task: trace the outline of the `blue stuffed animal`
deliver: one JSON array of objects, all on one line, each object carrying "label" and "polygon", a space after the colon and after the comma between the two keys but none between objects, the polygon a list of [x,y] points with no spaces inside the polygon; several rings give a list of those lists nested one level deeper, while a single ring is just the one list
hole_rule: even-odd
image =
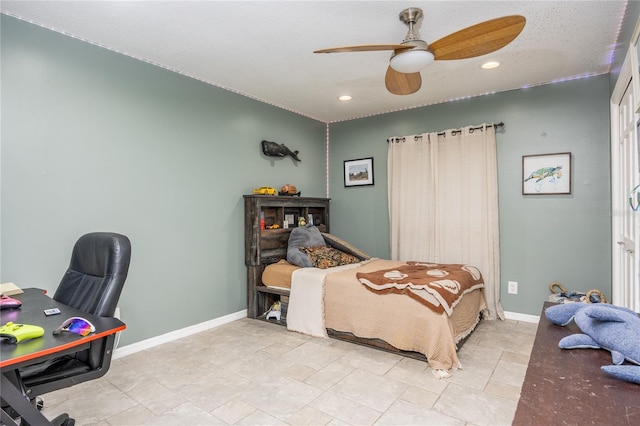
[{"label": "blue stuffed animal", "polygon": [[[611,352],[613,365],[601,367],[602,371],[614,377],[627,381],[640,384],[640,317],[633,311],[622,307],[606,304],[569,303],[551,306],[545,310],[545,315],[552,323],[564,326],[569,324],[573,319],[583,333],[570,335],[560,340],[559,347],[563,349],[586,348],[606,349]],[[625,360],[636,365],[621,365]]]}]

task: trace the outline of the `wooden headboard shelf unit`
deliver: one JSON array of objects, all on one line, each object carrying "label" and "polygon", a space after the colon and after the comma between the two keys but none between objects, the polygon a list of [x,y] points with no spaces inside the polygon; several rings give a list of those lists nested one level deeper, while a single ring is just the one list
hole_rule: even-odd
[{"label": "wooden headboard shelf unit", "polygon": [[[249,318],[257,318],[263,314],[273,302],[281,296],[287,296],[289,291],[269,288],[262,285],[261,276],[266,266],[286,258],[287,244],[291,230],[297,226],[299,217],[308,218],[311,214],[314,224],[323,232],[329,232],[329,198],[300,197],[295,196],[244,195],[245,215],[245,264],[247,268],[247,280],[248,314]],[[265,226],[279,225],[279,229],[261,229],[261,216],[264,216]],[[284,221],[287,216],[292,216],[294,220],[288,224],[289,228],[284,228]]]}]

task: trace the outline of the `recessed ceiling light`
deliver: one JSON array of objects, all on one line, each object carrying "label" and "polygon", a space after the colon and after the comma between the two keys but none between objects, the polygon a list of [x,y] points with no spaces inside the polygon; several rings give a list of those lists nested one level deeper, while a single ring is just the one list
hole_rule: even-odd
[{"label": "recessed ceiling light", "polygon": [[348,95],[343,95],[339,97],[338,96],[338,100],[343,101],[348,101],[352,100],[352,96]]},{"label": "recessed ceiling light", "polygon": [[484,63],[481,67],[484,69],[492,69],[496,68],[500,66],[500,63],[496,61],[491,61]]}]

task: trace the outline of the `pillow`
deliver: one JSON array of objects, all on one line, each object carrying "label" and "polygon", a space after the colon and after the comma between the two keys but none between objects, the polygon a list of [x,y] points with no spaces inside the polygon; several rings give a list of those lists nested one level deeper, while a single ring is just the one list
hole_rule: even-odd
[{"label": "pillow", "polygon": [[292,273],[300,267],[289,263],[284,259],[279,260],[281,261],[266,266],[261,277],[262,283],[266,286],[272,287],[291,288],[291,281]]},{"label": "pillow", "polygon": [[322,246],[308,247],[300,247],[300,251],[307,254],[313,266],[322,269],[326,269],[332,267],[356,263],[361,262],[357,257],[347,253],[345,253],[332,247],[321,245]]},{"label": "pillow", "polygon": [[287,252],[287,261],[292,264],[302,267],[313,267],[313,265],[307,254],[299,250],[300,247],[308,247],[325,245],[325,241],[317,227],[312,225],[306,225],[308,226],[294,228],[291,232],[289,238]]},{"label": "pillow", "polygon": [[361,260],[367,260],[372,257],[366,253],[348,242],[338,237],[328,233],[321,233],[325,241],[328,245],[341,251],[355,256]]}]

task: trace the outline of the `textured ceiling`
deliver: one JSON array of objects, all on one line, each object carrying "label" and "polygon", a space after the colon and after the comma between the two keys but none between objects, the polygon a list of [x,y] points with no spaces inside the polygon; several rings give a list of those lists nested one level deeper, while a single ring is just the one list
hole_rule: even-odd
[{"label": "textured ceiling", "polygon": [[[232,1],[4,1],[0,3],[2,12],[101,46],[166,68],[194,78],[324,122],[332,122],[568,79],[608,73],[627,1]],[[450,33],[482,21],[506,15],[519,14],[526,17],[527,23],[522,33],[513,43],[492,54],[477,58],[453,61],[437,61],[422,73],[423,86],[417,93],[406,96],[392,95],[385,90],[384,79],[390,52],[312,54],[313,50],[347,45],[402,42],[407,29],[397,16],[406,7],[420,7],[425,16],[419,31],[425,41],[432,42]],[[502,66],[489,72],[479,66],[490,59],[500,61]],[[338,102],[337,97],[344,94],[354,96],[351,102]]]}]

